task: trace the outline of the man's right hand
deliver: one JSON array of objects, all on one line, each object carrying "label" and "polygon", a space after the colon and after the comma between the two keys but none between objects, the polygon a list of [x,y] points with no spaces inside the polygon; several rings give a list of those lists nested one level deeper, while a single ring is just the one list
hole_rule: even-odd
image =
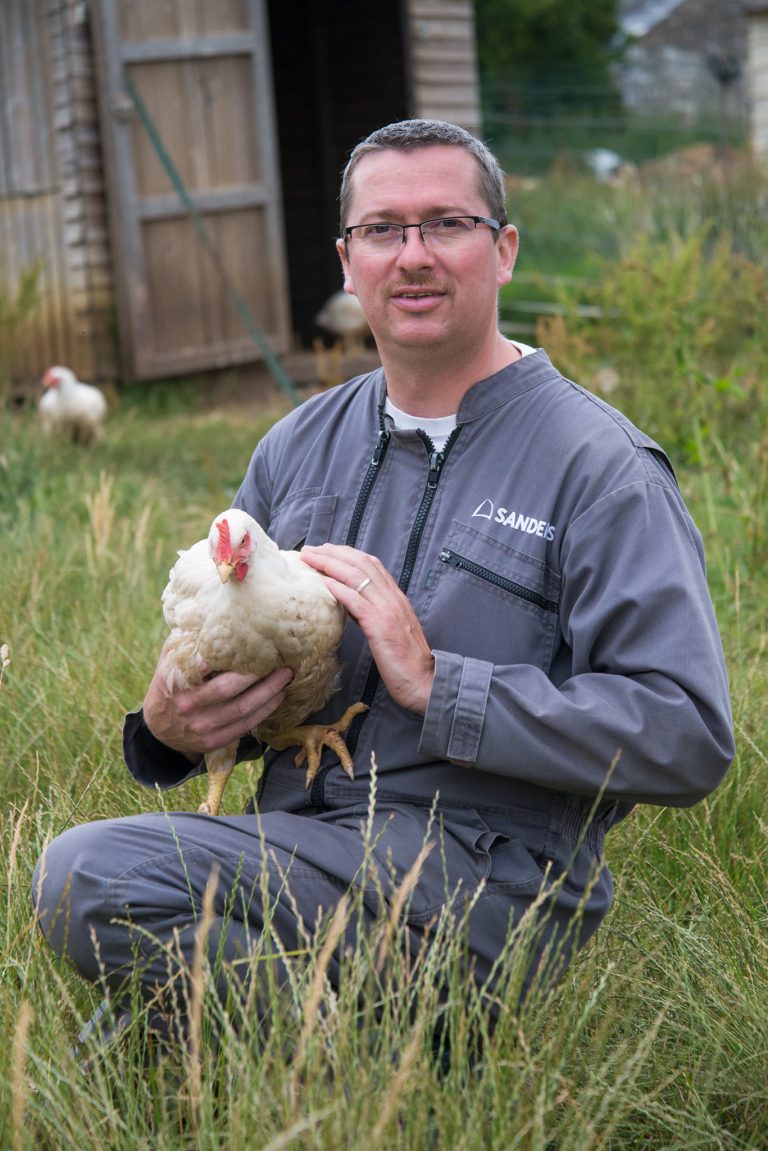
[{"label": "man's right hand", "polygon": [[[259,723],[272,714],[285,698],[285,688],[293,676],[289,668],[279,669],[262,679],[233,672],[222,672],[204,680],[201,684],[172,694],[167,688],[164,646],[143,704],[144,720],[152,734],[165,745],[181,753],[192,763],[196,763],[202,755],[222,747],[257,729]],[[200,673],[207,674],[203,666]]]}]

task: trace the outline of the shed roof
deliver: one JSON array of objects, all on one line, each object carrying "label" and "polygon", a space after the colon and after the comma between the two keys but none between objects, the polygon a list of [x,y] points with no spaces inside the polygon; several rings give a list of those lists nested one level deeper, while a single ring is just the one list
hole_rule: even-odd
[{"label": "shed roof", "polygon": [[638,37],[643,37],[666,18],[681,4],[683,0],[621,0],[619,8],[619,18],[622,29],[631,36]]}]

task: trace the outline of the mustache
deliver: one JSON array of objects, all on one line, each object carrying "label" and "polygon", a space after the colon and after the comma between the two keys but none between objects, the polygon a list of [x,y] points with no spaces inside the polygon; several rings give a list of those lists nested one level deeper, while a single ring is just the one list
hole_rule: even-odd
[{"label": "mustache", "polygon": [[431,290],[444,294],[448,294],[448,288],[428,272],[421,275],[404,273],[399,276],[398,280],[385,284],[385,290],[388,295],[392,295],[415,288],[422,291]]}]

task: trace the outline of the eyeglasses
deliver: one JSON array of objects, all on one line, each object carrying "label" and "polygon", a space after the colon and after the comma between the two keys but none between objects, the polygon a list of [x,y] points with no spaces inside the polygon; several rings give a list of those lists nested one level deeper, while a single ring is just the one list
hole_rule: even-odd
[{"label": "eyeglasses", "polygon": [[498,220],[477,215],[469,215],[440,218],[409,225],[387,222],[374,222],[346,227],[344,231],[345,240],[354,239],[356,244],[364,245],[367,250],[392,250],[405,243],[407,228],[418,228],[423,243],[429,248],[447,248],[459,245],[475,232],[480,223],[498,232],[501,226]]}]

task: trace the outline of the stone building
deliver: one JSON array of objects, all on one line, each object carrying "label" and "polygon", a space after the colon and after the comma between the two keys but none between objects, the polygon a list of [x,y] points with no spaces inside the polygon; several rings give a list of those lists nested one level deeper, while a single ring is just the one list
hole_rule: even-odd
[{"label": "stone building", "polygon": [[693,122],[704,114],[744,116],[750,103],[747,73],[747,23],[744,0],[622,0],[620,7],[621,25],[630,42],[619,80],[625,107],[645,113],[674,114]]}]

